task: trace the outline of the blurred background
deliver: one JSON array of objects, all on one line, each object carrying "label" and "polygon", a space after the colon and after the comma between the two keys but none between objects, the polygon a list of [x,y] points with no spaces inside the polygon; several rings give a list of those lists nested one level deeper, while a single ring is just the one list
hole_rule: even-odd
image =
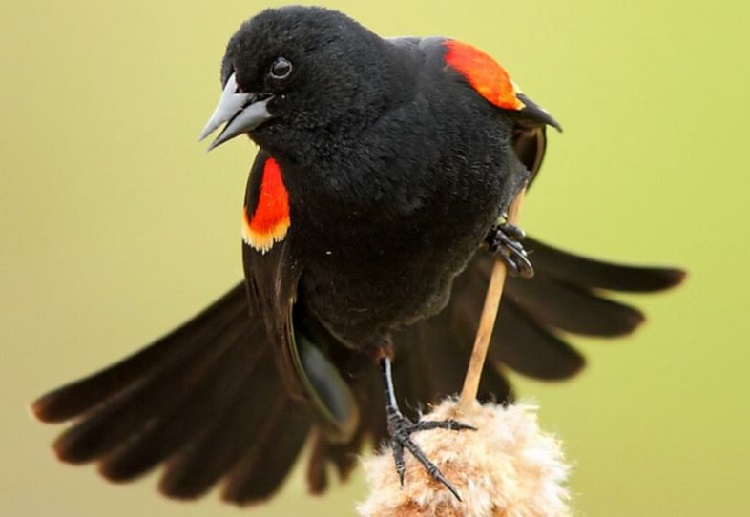
[{"label": "blurred background", "polygon": [[[547,163],[524,209],[523,226],[532,234],[586,254],[642,263],[680,265],[690,269],[689,281],[679,290],[654,298],[627,298],[646,310],[650,319],[633,338],[615,343],[579,342],[591,363],[575,382],[553,386],[516,379],[522,397],[540,402],[542,426],[560,436],[575,467],[571,483],[578,516],[749,515],[750,447],[747,442],[750,345],[747,203],[750,185],[743,134],[748,115],[748,3],[618,2],[401,1],[366,2],[322,0],[317,3],[344,10],[380,35],[451,35],[487,50],[510,71],[515,81],[564,125],[565,134],[551,134]],[[245,179],[255,148],[241,139],[208,155],[195,138],[219,99],[218,66],[227,40],[243,19],[276,1],[189,2],[5,1],[0,7],[0,51],[4,71],[0,86],[0,313],[1,373],[0,514],[23,516],[237,515],[237,509],[221,505],[215,493],[190,505],[168,501],[157,495],[154,475],[130,487],[113,486],[100,479],[93,468],[58,465],[48,446],[60,429],[35,423],[27,404],[49,388],[78,377],[127,354],[193,314],[240,278],[239,211]],[[252,515],[349,515],[366,490],[360,471],[346,487],[336,486],[324,498],[309,498],[298,471],[275,500]]]}]

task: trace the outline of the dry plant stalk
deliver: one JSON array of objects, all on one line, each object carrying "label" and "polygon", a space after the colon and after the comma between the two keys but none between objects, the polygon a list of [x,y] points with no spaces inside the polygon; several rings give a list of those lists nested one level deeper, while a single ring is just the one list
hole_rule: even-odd
[{"label": "dry plant stalk", "polygon": [[[465,379],[460,398],[460,406],[466,410],[470,407],[476,398],[491,339],[492,333],[500,305],[502,295],[507,274],[507,266],[502,260],[496,259],[494,262],[488,289]],[[525,197],[525,187],[513,201],[509,209],[507,222],[516,226],[520,215],[520,209]]]}]

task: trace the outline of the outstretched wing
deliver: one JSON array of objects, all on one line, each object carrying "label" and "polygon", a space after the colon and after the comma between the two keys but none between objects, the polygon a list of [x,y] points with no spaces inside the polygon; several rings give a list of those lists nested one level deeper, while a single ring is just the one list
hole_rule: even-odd
[{"label": "outstretched wing", "polygon": [[[627,266],[581,257],[555,248],[530,237],[526,245],[532,252],[535,274],[531,279],[507,278],[503,301],[492,336],[488,361],[480,386],[479,400],[505,401],[512,398],[511,387],[503,375],[508,369],[539,380],[558,381],[573,377],[585,364],[584,358],[568,341],[576,336],[613,338],[625,336],[633,332],[645,318],[639,310],[615,299],[617,293],[652,293],[671,288],[682,281],[685,272],[672,268]],[[489,280],[493,258],[486,250],[479,250],[465,271],[455,279],[449,303],[441,313],[411,326],[397,336],[397,359],[394,365],[394,374],[407,404],[430,403],[460,391]]]},{"label": "outstretched wing", "polygon": [[36,400],[32,410],[41,421],[55,423],[73,420],[74,424],[62,433],[54,444],[55,453],[63,462],[75,464],[97,463],[101,474],[109,480],[119,483],[134,481],[160,464],[165,466],[158,488],[168,497],[190,499],[201,496],[218,483],[223,483],[222,497],[229,502],[243,504],[267,498],[281,485],[303,446],[313,423],[312,415],[285,390],[274,363],[274,355],[261,320],[251,317],[244,283],[240,283],[190,321],[131,356],[81,380],[63,386]]}]

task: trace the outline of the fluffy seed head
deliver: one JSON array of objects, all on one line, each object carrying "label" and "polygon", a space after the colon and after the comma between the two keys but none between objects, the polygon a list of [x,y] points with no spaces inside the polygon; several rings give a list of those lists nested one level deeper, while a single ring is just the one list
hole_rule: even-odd
[{"label": "fluffy seed head", "polygon": [[507,406],[476,403],[465,411],[453,399],[442,403],[426,416],[427,421],[453,419],[476,426],[478,431],[431,430],[414,434],[413,438],[461,494],[463,502],[456,500],[450,492],[430,477],[422,466],[407,453],[405,484],[401,488],[389,448],[364,462],[370,493],[368,498],[357,507],[361,516],[448,516],[559,517],[570,515],[569,501],[570,495],[566,484],[570,469],[563,456],[560,442],[551,435],[542,431],[537,422],[535,405],[519,404]]}]

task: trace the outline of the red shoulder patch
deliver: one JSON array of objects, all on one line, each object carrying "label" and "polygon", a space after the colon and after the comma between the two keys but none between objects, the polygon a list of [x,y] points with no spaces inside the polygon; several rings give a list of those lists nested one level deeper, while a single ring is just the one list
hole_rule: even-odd
[{"label": "red shoulder patch", "polygon": [[268,158],[263,167],[257,203],[252,214],[248,214],[248,206],[243,207],[243,214],[242,235],[243,241],[262,253],[269,251],[275,243],[282,240],[285,236],[290,225],[288,194],[283,182],[280,166],[274,158]]},{"label": "red shoulder patch", "polygon": [[502,109],[520,111],[526,106],[517,96],[519,90],[510,78],[508,72],[502,67],[487,53],[465,43],[454,40],[446,40],[444,46],[448,49],[444,59],[448,65],[456,71],[464,76],[472,87],[492,104]]}]

